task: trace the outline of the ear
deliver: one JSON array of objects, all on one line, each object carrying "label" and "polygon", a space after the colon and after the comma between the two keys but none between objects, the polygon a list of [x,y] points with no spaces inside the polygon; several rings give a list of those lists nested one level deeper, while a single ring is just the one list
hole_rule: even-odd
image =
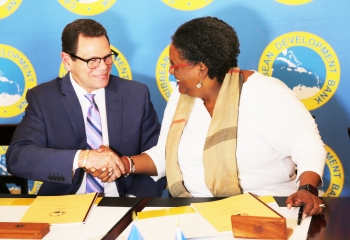
[{"label": "ear", "polygon": [[204,78],[208,73],[208,69],[206,65],[202,63],[199,63],[200,70],[200,74],[201,78]]},{"label": "ear", "polygon": [[69,55],[70,54],[64,53],[66,52],[61,52],[62,63],[64,64],[65,68],[67,71],[71,71],[72,65],[72,60]]}]

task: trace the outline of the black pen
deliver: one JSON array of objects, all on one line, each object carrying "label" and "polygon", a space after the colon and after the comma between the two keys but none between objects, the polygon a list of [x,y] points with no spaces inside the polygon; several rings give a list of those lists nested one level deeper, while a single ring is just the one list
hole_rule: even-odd
[{"label": "black pen", "polygon": [[300,206],[298,213],[298,216],[297,225],[300,225],[302,218],[303,214],[304,206]]}]

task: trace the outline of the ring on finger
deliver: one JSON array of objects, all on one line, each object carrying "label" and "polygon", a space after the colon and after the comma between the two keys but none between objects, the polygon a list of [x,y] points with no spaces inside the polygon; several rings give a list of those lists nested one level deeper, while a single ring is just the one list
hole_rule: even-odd
[{"label": "ring on finger", "polygon": [[322,209],[323,213],[326,209],[324,202],[323,204],[321,204],[318,206]]}]

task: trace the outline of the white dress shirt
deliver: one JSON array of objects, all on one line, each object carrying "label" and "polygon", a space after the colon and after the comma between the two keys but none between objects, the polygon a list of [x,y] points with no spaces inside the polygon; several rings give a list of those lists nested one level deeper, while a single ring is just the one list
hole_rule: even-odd
[{"label": "white dress shirt", "polygon": [[[95,95],[94,99],[97,105],[99,110],[102,128],[102,132],[103,144],[108,147],[109,145],[108,131],[107,118],[106,110],[105,95],[105,89],[101,88],[90,93]],[[80,103],[85,124],[85,129],[87,125],[87,115],[88,109],[90,105],[90,102],[84,95],[88,93],[88,92],[75,82],[70,73],[69,72],[71,82],[76,93]],[[103,183],[104,187],[104,195],[112,197],[120,197],[115,183],[114,181],[110,183]],[[86,174],[85,174],[82,182],[80,187],[77,192],[77,194],[84,194],[86,189]],[[78,150],[75,156],[73,164],[73,172],[78,168],[78,157],[81,150]]]}]

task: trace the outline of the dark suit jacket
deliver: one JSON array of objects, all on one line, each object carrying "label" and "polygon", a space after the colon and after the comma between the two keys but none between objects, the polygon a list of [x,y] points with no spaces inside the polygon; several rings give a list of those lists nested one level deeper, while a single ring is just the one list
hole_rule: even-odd
[{"label": "dark suit jacket", "polygon": [[[78,149],[87,149],[87,145],[84,121],[81,107],[77,96],[70,81],[69,73],[63,78],[57,78],[51,81],[39,85],[28,91],[26,97],[28,104],[23,119],[18,125],[6,154],[6,161],[8,172],[16,176],[44,182],[37,195],[59,195],[76,193],[81,184],[85,172],[78,168],[72,180],[72,166],[74,157]],[[148,88],[143,84],[133,81],[126,80],[111,75],[109,83],[105,90],[107,119],[110,148],[120,156],[125,155],[134,155],[146,150],[157,144],[160,127],[157,115],[151,102]],[[160,196],[165,186],[165,178],[155,182],[147,175],[131,175],[127,177],[120,177],[116,182],[120,196],[130,195],[149,197]]]}]

